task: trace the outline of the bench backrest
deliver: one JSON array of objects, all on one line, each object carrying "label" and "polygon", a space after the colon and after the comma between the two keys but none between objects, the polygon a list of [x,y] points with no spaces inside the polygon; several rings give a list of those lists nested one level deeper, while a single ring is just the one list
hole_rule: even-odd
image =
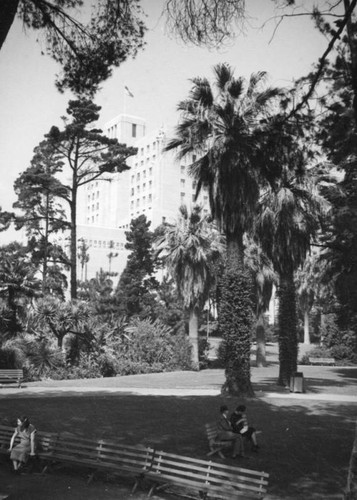
[{"label": "bench backrest", "polygon": [[98,468],[109,469],[113,471],[118,470],[132,471],[137,473],[141,473],[150,468],[154,453],[154,449],[142,446],[132,446],[113,441],[105,440],[97,440],[89,439],[62,433],[58,437],[55,442],[50,445],[52,457],[60,461],[81,463]]},{"label": "bench backrest", "polygon": [[218,428],[217,423],[213,422],[211,423],[209,423],[205,424],[206,431],[207,437],[209,442],[215,441],[217,437],[218,433]]},{"label": "bench backrest", "polygon": [[189,487],[218,493],[224,490],[229,493],[233,499],[235,495],[244,493],[259,497],[265,495],[269,476],[267,473],[236,467],[229,466],[210,461],[197,459],[173,454],[160,451],[155,451],[154,460],[149,475],[152,477],[156,475],[157,479],[161,481],[166,480],[175,484],[187,485]]},{"label": "bench backrest", "polygon": [[19,378],[23,378],[23,370],[21,369],[0,369],[0,377],[10,378],[14,378],[18,379]]}]

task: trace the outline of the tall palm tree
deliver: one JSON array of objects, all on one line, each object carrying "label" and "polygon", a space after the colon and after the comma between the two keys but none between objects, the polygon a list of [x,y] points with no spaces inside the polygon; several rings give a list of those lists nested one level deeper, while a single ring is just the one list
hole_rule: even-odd
[{"label": "tall palm tree", "polygon": [[278,294],[279,298],[279,312],[278,316],[279,330],[279,359],[280,363],[279,376],[279,383],[285,386],[289,385],[290,378],[297,368],[298,346],[296,301],[296,292],[294,280],[294,273],[303,264],[310,247],[312,239],[316,236],[325,204],[323,199],[319,195],[313,179],[302,172],[298,173],[284,166],[279,182],[272,188],[266,189],[261,197],[258,230],[263,248],[272,261],[275,269],[279,276]]},{"label": "tall palm tree", "polygon": [[[266,88],[265,84],[266,76],[264,72],[252,74],[248,82],[241,78],[235,78],[231,67],[227,64],[220,64],[214,67],[215,79],[215,88],[204,78],[193,78],[189,97],[177,106],[183,117],[176,129],[176,137],[167,143],[166,150],[177,149],[179,158],[194,154],[197,159],[190,165],[190,173],[197,181],[197,196],[203,187],[208,190],[211,212],[220,230],[225,234],[227,243],[227,277],[231,280],[243,273],[244,263],[243,233],[251,227],[259,195],[261,182],[274,174],[275,164],[263,159],[261,147],[274,105],[281,92],[275,88]],[[223,389],[231,394],[253,395],[250,379],[250,336],[253,317],[240,307],[234,306],[235,299],[230,292],[222,294],[220,321],[226,345],[226,381]],[[222,317],[230,318],[222,325]],[[224,289],[233,286],[225,282]],[[234,316],[228,310],[235,310]]]},{"label": "tall palm tree", "polygon": [[163,228],[163,232],[156,240],[157,253],[163,261],[176,284],[178,293],[189,313],[189,336],[192,347],[192,358],[193,364],[197,369],[199,365],[198,346],[198,317],[208,296],[214,277],[213,264],[224,254],[224,242],[222,237],[209,221],[207,216],[202,214],[202,207],[195,205],[190,213],[185,205],[181,205],[179,212],[179,216],[175,224],[166,224]]}]

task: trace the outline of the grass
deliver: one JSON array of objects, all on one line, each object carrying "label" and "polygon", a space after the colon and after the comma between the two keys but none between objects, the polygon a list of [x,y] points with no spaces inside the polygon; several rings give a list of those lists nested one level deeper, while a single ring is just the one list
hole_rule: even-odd
[{"label": "grass", "polygon": [[[28,414],[38,429],[49,431],[63,431],[89,437],[121,439],[124,443],[150,445],[168,451],[204,459],[207,452],[207,443],[204,431],[204,424],[218,417],[218,410],[221,404],[227,404],[232,411],[238,403],[246,403],[251,424],[264,431],[259,436],[262,447],[259,454],[249,453],[250,459],[243,462],[245,467],[267,471],[270,475],[268,499],[279,499],[283,500],[340,498],[346,483],[348,465],[353,442],[357,405],[353,403],[337,403],[306,399],[274,398],[257,397],[246,401],[216,396],[177,397],[171,396],[142,396],[116,393],[110,394],[101,392],[97,381],[98,391],[94,393],[56,393],[29,397],[9,396],[0,398],[0,422],[14,425],[17,415]],[[99,487],[101,500],[118,500],[129,498],[129,491],[108,483],[96,483],[90,487],[84,487],[83,481],[72,474],[57,473],[52,479],[63,496],[47,496],[46,479],[16,477],[16,481],[29,481],[27,493],[19,491],[10,499],[23,500],[61,500],[65,498],[73,500],[97,500]],[[338,392],[343,395],[343,386],[351,393],[357,374],[353,368],[349,373],[349,378],[340,369],[323,369],[309,367],[313,392]],[[260,384],[253,372],[256,389],[272,390],[273,384],[268,375],[270,369],[261,369]],[[14,488],[14,479],[1,466],[0,475],[1,484]],[[161,379],[172,384],[176,375],[163,374]],[[241,465],[241,461],[226,458],[225,463]],[[207,378],[212,381],[215,375],[215,371],[207,371]],[[180,374],[176,374],[177,385],[181,386]],[[216,377],[220,381],[223,373],[217,370]],[[34,496],[29,496],[29,489],[35,489]],[[159,380],[161,375],[156,375],[150,381]],[[321,378],[320,374],[327,372],[329,377]],[[205,371],[196,376],[204,379]],[[134,499],[145,498],[138,493]],[[183,379],[189,378],[190,374],[185,373]],[[195,380],[195,374],[191,374],[191,381]],[[70,490],[64,488],[70,483]]]}]

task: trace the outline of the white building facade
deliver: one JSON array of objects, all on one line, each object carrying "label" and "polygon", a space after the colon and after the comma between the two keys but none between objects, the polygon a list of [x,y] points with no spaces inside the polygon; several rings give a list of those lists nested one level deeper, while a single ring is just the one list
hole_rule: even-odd
[{"label": "white building facade", "polygon": [[[107,174],[105,178],[93,181],[82,187],[78,196],[77,230],[78,240],[82,240],[88,248],[89,257],[85,277],[90,280],[100,268],[120,274],[125,266],[128,253],[125,249],[125,231],[129,229],[131,220],[143,214],[151,224],[151,230],[164,222],[172,222],[176,219],[180,205],[185,204],[189,207],[193,205],[196,188],[195,181],[189,176],[187,166],[196,159],[192,156],[178,163],[173,152],[162,152],[168,137],[164,129],[146,136],[146,124],[142,118],[129,115],[120,115],[104,125],[104,133],[111,138],[117,138],[119,142],[137,148],[137,154],[128,159],[129,170],[121,173]],[[205,213],[209,211],[208,195],[203,191],[196,202],[202,205]],[[117,254],[114,259],[107,256],[112,253]]]}]

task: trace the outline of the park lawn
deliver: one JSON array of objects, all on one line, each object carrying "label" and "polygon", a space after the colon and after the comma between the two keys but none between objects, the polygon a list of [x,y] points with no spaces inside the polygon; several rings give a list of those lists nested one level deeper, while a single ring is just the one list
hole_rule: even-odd
[{"label": "park lawn", "polygon": [[[349,403],[336,403],[286,398],[277,399],[257,398],[246,401],[231,398],[199,396],[194,397],[146,396],[101,393],[98,389],[98,393],[59,393],[48,396],[39,395],[29,398],[13,396],[0,399],[0,423],[14,425],[17,415],[28,414],[37,428],[45,431],[74,433],[82,436],[121,440],[128,444],[144,444],[168,451],[204,459],[208,450],[204,429],[204,423],[217,419],[219,406],[226,403],[232,411],[238,402],[247,404],[251,424],[264,431],[259,436],[262,447],[259,454],[249,453],[249,460],[227,458],[225,462],[268,472],[270,476],[269,494],[266,499],[325,499],[342,493],[346,483],[347,471],[354,435],[357,405]],[[64,473],[56,474],[56,480],[63,481]],[[84,498],[91,499],[87,486]],[[64,498],[78,499],[74,493]],[[41,498],[24,496],[20,499]],[[118,500],[126,497],[112,496]],[[103,500],[111,497],[103,496]]]}]

